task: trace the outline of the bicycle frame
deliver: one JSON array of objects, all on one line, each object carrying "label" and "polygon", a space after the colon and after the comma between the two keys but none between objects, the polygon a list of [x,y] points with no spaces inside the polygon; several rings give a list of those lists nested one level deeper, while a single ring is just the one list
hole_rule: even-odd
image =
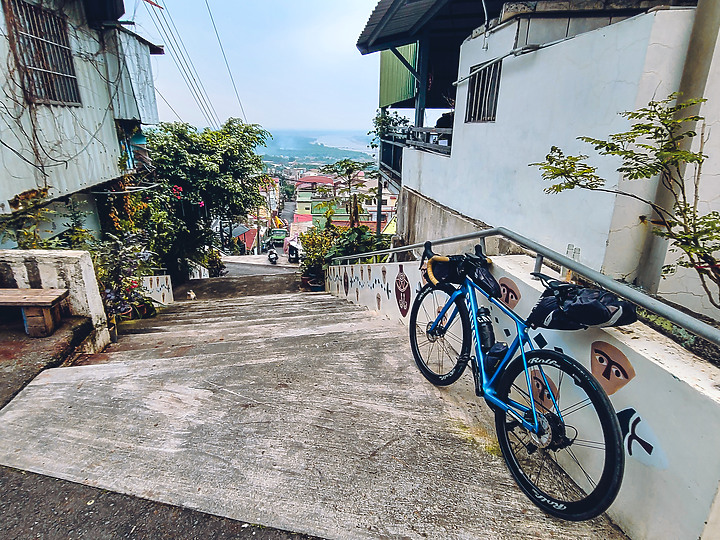
[{"label": "bicycle frame", "polygon": [[[524,366],[524,371],[527,384],[528,395],[532,396],[532,384],[528,367],[525,349],[526,345],[530,351],[535,350],[528,336],[528,324],[513,311],[498,300],[490,296],[470,279],[466,277],[460,288],[455,291],[440,312],[429,330],[434,331],[452,307],[452,311],[445,326],[449,326],[458,313],[454,305],[455,298],[463,296],[469,311],[475,354],[470,358],[476,389],[480,395],[495,406],[507,412],[520,422],[524,428],[539,434],[540,426],[534,399],[530,399],[531,407],[526,406],[509,399],[509,404],[500,400],[496,395],[495,386],[505,368],[519,350]],[[481,349],[477,321],[478,303],[475,291],[479,292],[491,303],[513,320],[516,326],[516,337],[510,345],[505,356],[498,365],[493,375],[488,375],[485,366],[485,355]],[[550,393],[554,408],[562,419],[555,397]],[[545,374],[539,367],[545,386],[549,387]],[[532,410],[532,424],[524,417]]]}]

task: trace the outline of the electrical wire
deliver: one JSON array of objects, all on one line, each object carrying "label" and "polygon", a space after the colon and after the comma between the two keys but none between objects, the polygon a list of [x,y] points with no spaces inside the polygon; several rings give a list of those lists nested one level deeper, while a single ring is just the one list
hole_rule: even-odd
[{"label": "electrical wire", "polygon": [[183,55],[170,28],[166,28],[159,16],[146,5],[146,9],[151,16],[158,32],[160,32],[170,50],[174,62],[185,82],[201,112],[210,126],[214,126],[215,122],[207,102],[207,98],[202,93],[197,82],[191,75],[187,61]]},{"label": "electrical wire", "polygon": [[167,17],[171,23],[180,44],[185,55],[188,59],[194,74],[204,95],[208,98],[208,102],[211,108],[218,125],[221,125],[220,119],[210,100],[202,80],[198,73],[182,38],[182,33],[178,30],[171,13],[164,0],[159,0],[164,8],[164,9],[161,13],[164,17],[167,13]]},{"label": "electrical wire", "polygon": [[184,123],[184,121],[167,100],[157,88],[158,87],[155,87],[155,91],[180,121]]},{"label": "electrical wire", "polygon": [[145,6],[152,19],[155,26],[158,31],[166,41],[175,64],[189,89],[193,98],[198,106],[209,126],[214,127],[217,122],[213,116],[209,102],[209,98],[202,93],[196,79],[191,74],[187,62],[170,27],[166,29],[163,25],[163,21],[145,3]]},{"label": "electrical wire", "polygon": [[237,98],[245,123],[247,123],[247,119],[235,82],[234,78],[232,74],[224,48],[222,44],[208,0],[205,1],[210,17],[223,57]]}]

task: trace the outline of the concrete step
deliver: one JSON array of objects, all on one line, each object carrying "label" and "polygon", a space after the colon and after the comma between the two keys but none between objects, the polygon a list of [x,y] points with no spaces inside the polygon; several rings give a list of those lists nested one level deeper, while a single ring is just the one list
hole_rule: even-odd
[{"label": "concrete step", "polygon": [[[498,453],[496,440],[487,428],[493,419],[486,406],[474,397],[469,372],[451,387],[437,389],[425,381],[413,363],[405,326],[327,294],[282,294],[183,301],[161,312],[158,317],[123,325],[119,341],[102,354],[84,357],[85,365],[45,371],[0,412],[0,464],[251,523],[328,538],[423,538],[434,539],[499,538],[517,540],[530,538],[619,539],[623,537],[604,517],[585,523],[566,523],[542,514],[517,488]],[[486,416],[485,424],[471,421],[470,410]]]},{"label": "concrete step", "polygon": [[174,293],[175,298],[179,300],[185,299],[189,290],[192,290],[199,300],[214,299],[221,299],[231,297],[300,292],[300,278],[298,273],[285,273],[270,275],[254,275],[238,277],[223,277],[195,280],[191,280],[175,288]]}]

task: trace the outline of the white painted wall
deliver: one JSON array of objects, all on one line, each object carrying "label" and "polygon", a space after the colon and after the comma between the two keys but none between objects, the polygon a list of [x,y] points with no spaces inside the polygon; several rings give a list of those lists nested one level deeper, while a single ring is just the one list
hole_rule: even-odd
[{"label": "white painted wall", "polygon": [[[683,45],[688,38],[694,11],[690,9],[675,9],[651,12],[583,34],[522,56],[506,58],[503,62],[496,122],[465,124],[464,120],[468,84],[463,82],[458,88],[452,154],[450,159],[407,148],[403,157],[403,184],[463,214],[493,226],[504,226],[562,253],[569,243],[581,248],[579,262],[617,277],[631,276],[637,265],[638,250],[628,250],[628,245],[644,235],[644,231],[628,233],[627,227],[640,227],[637,208],[615,206],[615,195],[577,191],[553,195],[543,194],[544,183],[537,169],[527,164],[543,160],[552,145],[560,146],[567,153],[591,153],[593,149],[575,138],[582,135],[600,138],[626,129],[629,123],[616,114],[646,103],[654,95],[664,97],[677,87],[677,67],[684,57]],[[482,35],[465,42],[461,49],[459,76],[466,77],[472,67],[505,54],[515,47],[517,21],[501,26],[485,39]],[[612,188],[618,184],[617,164],[607,158],[590,160]],[[652,191],[654,187],[647,183],[639,189]]]},{"label": "white painted wall", "polygon": [[[119,176],[118,164],[119,150],[108,88],[106,67],[97,33],[81,22],[85,20],[80,2],[69,2],[64,10],[68,14],[71,45],[82,103],[81,107],[38,105],[33,123],[18,86],[10,79],[7,60],[10,53],[4,14],[0,18],[0,140],[12,148],[0,147],[0,213],[10,213],[8,200],[25,191],[50,186],[50,197],[63,196]],[[39,135],[38,147],[33,151],[32,137],[33,129]],[[44,169],[46,178],[37,167]]]},{"label": "white painted wall", "polygon": [[[720,480],[720,462],[717,458],[720,445],[720,370],[696,357],[665,337],[638,323],[626,327],[568,332],[544,330],[529,331],[534,341],[540,333],[547,342],[546,348],[560,348],[587,368],[592,369],[591,346],[600,341],[613,347],[626,357],[636,374],[610,396],[615,410],[622,413],[628,430],[625,437],[626,467],[623,484],[617,499],[607,513],[633,540],[720,538],[720,498],[713,507]],[[367,306],[379,315],[408,324],[410,307],[422,284],[417,262],[329,267],[326,285],[330,293],[354,303]],[[503,278],[512,280],[521,296],[514,310],[523,317],[529,313],[541,293],[541,285],[529,278],[535,261],[527,256],[494,256],[492,271],[498,280]],[[495,328],[497,339],[506,339],[500,329],[514,327],[495,307],[494,314],[500,321]],[[632,437],[633,433],[653,447],[649,453]],[[451,386],[448,392],[462,392]]]}]

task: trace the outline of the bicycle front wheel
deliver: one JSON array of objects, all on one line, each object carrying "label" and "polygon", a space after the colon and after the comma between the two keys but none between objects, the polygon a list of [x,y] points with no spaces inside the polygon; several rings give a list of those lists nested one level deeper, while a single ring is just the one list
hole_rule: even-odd
[{"label": "bicycle front wheel", "polygon": [[521,357],[510,363],[498,384],[497,397],[507,404],[515,404],[511,409],[532,423],[534,418],[530,402],[534,402],[541,431],[537,434],[526,430],[514,415],[500,409],[496,411],[495,421],[499,444],[507,466],[519,486],[534,503],[547,513],[567,520],[580,521],[598,516],[612,504],[620,488],[624,470],[624,453],[619,422],[608,397],[590,373],[573,359],[553,351],[532,351],[526,354],[528,367],[526,374]]},{"label": "bicycle front wheel", "polygon": [[458,380],[465,368],[469,357],[472,340],[469,314],[462,295],[456,298],[443,317],[438,320],[439,315],[456,289],[448,284],[441,283],[436,286],[426,285],[418,294],[412,307],[410,317],[410,337],[411,349],[418,368],[428,381],[437,386],[447,386]]}]

